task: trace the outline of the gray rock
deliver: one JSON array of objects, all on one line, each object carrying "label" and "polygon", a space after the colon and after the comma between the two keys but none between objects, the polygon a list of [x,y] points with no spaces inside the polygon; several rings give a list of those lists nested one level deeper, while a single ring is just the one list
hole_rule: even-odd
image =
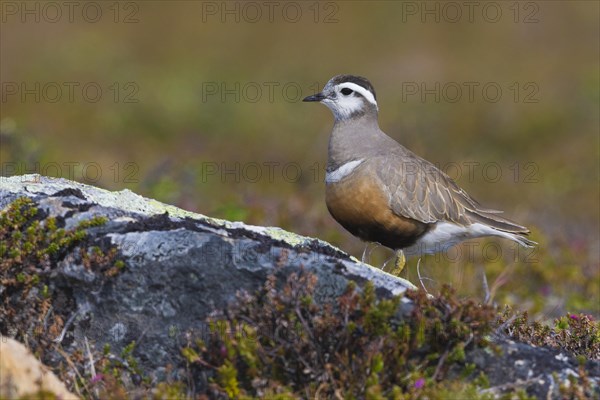
[{"label": "gray rock", "polygon": [[[254,226],[207,217],[142,197],[128,190],[112,192],[75,182],[33,175],[0,178],[0,210],[19,197],[28,196],[46,213],[64,222],[66,228],[75,227],[79,222],[101,215],[109,219],[105,225],[89,229],[89,235],[104,248],[116,246],[127,266],[124,270],[109,280],[87,269],[73,256],[69,255],[60,262],[53,283],[58,290],[65,289],[74,300],[70,324],[66,330],[72,342],[69,346],[82,349],[85,337],[100,350],[106,342],[116,351],[136,340],[135,356],[140,360],[142,369],[155,380],[165,379],[167,363],[173,365],[170,378],[177,379],[182,366],[180,349],[184,343],[184,333],[192,329],[198,332],[205,328],[202,321],[214,311],[224,309],[240,291],[254,292],[263,285],[268,275],[274,274],[282,281],[292,273],[302,270],[313,272],[318,278],[317,301],[321,302],[340,295],[352,280],[362,287],[366,281],[374,282],[378,296],[396,295],[415,287],[409,282],[362,263],[340,250],[323,241],[290,233],[279,228]],[[559,381],[578,370],[575,361],[555,351],[538,348],[500,338],[497,343],[503,350],[502,355],[492,354],[480,349],[468,352],[466,357],[477,366],[477,371],[487,371],[494,395],[521,386],[536,396],[558,396]],[[591,363],[590,378],[597,383],[600,378],[599,363]],[[403,298],[403,308],[410,309],[410,302]],[[11,327],[0,327],[6,333]]]},{"label": "gray rock", "polygon": [[132,341],[136,340],[136,355],[140,355],[146,371],[181,362],[172,357],[180,354],[181,334],[191,329],[203,329],[202,322],[212,311],[221,309],[234,300],[239,291],[253,292],[263,285],[268,275],[275,274],[283,279],[291,273],[303,269],[316,274],[319,278],[317,291],[323,300],[342,294],[350,280],[363,284],[368,281],[374,282],[380,295],[397,295],[414,286],[409,282],[362,263],[325,242],[287,232],[279,228],[252,226],[239,222],[229,222],[182,210],[135,194],[128,190],[113,192],[66,180],[30,175],[0,178],[0,207],[4,208],[18,197],[31,197],[46,214],[64,220],[65,228],[73,228],[80,222],[96,216],[107,216],[109,223],[89,231],[95,242],[117,247],[128,268],[109,281],[87,269],[70,256],[61,261],[57,273],[57,285],[68,287],[80,309],[73,326],[75,342],[80,342],[85,336],[100,348],[106,342],[117,352]]}]

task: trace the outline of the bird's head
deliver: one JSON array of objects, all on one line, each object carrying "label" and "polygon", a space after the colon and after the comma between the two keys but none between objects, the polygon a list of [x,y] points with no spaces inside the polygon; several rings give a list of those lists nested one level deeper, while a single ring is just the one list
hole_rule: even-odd
[{"label": "bird's head", "polygon": [[333,113],[336,121],[343,121],[368,115],[377,115],[378,109],[375,91],[370,82],[365,78],[359,76],[347,75],[339,75],[330,79],[321,92],[303,99],[304,102],[320,102],[326,105]]}]

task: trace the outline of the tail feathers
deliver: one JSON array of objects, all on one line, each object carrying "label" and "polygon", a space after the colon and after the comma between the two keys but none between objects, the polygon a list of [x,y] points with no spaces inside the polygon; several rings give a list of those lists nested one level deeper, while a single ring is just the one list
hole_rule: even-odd
[{"label": "tail feathers", "polygon": [[520,234],[508,234],[511,235],[510,239],[516,242],[521,246],[531,248],[537,246],[538,243],[529,239],[525,237]]},{"label": "tail feathers", "polygon": [[477,222],[488,226],[496,231],[496,236],[504,237],[513,241],[525,247],[533,247],[537,245],[537,243],[525,237],[530,233],[529,229],[514,222],[501,217],[496,214],[492,214],[478,210],[472,212],[468,212],[472,222]]},{"label": "tail feathers", "polygon": [[491,227],[495,229],[511,233],[526,235],[530,233],[529,229],[514,222],[507,219],[501,217],[496,214],[492,214],[478,210],[476,211],[466,211],[472,223],[477,222],[482,223]]}]

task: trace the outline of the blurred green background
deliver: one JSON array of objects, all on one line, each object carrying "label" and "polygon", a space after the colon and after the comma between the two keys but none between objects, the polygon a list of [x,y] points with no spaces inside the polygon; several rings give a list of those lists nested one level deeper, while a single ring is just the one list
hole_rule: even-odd
[{"label": "blurred green background", "polygon": [[[599,3],[590,1],[476,2],[471,8],[460,2],[202,2],[198,1],[74,2],[71,9],[62,2],[6,2],[2,3],[0,154],[3,176],[33,172],[68,178],[114,190],[125,189],[210,216],[274,226],[329,241],[359,258],[364,246],[335,223],[325,208],[323,180],[332,115],[323,105],[303,104],[300,99],[319,90],[334,74],[348,73],[366,76],[376,88],[382,129],[416,153],[442,167],[485,206],[506,210],[506,215],[531,227],[540,246],[534,254],[515,253],[514,246],[503,241],[480,242],[473,256],[424,257],[419,269],[431,291],[444,282],[452,282],[464,295],[482,297],[480,271],[484,267],[497,301],[530,310],[543,320],[570,310],[600,315],[599,68]],[[499,243],[500,255],[482,251],[483,243]],[[416,283],[416,260],[410,260],[405,274]],[[379,249],[372,262],[379,263],[388,255]]]}]

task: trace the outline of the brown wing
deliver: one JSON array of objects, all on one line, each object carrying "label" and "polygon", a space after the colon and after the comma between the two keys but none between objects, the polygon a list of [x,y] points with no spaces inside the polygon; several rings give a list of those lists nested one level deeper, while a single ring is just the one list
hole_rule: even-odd
[{"label": "brown wing", "polygon": [[426,223],[433,223],[441,221],[450,221],[460,224],[466,225],[476,222],[481,222],[501,230],[513,232],[528,233],[527,229],[513,222],[498,216],[501,211],[484,209],[448,176],[429,162],[415,155],[406,149],[401,149],[406,152],[393,157],[388,155],[372,159],[374,167],[381,182],[386,188],[390,197],[390,206],[395,214]]}]

